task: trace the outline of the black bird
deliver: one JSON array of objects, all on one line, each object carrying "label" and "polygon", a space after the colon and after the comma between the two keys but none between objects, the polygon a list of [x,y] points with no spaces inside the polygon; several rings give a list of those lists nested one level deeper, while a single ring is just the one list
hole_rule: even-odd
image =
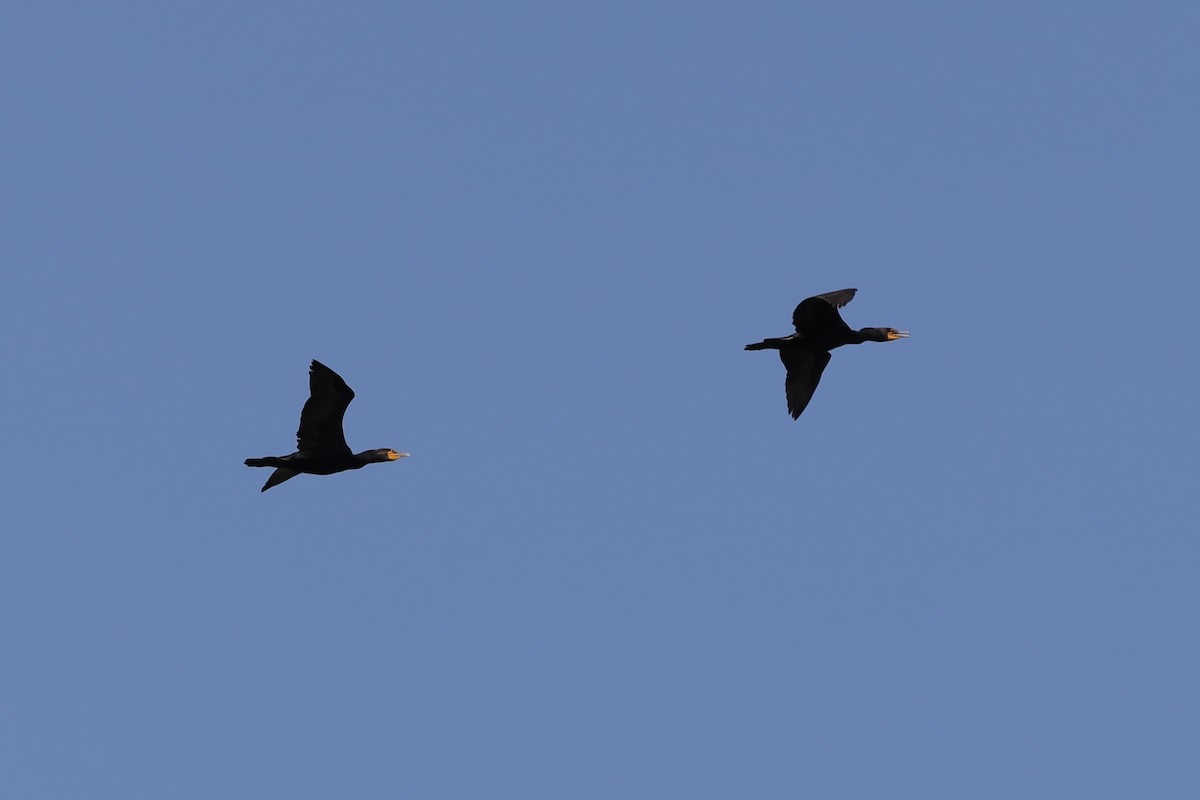
[{"label": "black bird", "polygon": [[339,375],[314,359],[309,372],[310,396],[303,407],[297,436],[298,444],[297,452],[282,457],[249,458],[244,461],[247,466],[276,468],[262,488],[262,492],[287,480],[300,473],[326,475],[359,468],[370,463],[394,461],[410,455],[387,448],[352,453],[345,440],[343,429],[343,416],[355,394]]},{"label": "black bird", "polygon": [[802,301],[793,312],[793,321],[797,333],[783,337],[766,339],[761,342],[745,345],[746,350],[777,349],[787,372],[785,386],[788,408],[793,419],[798,418],[811,400],[823,372],[831,357],[830,350],[848,344],[859,344],[866,341],[884,342],[909,337],[909,333],[891,328],[865,328],[855,331],[844,322],[837,309],[852,301],[857,289],[851,288],[810,297]]}]

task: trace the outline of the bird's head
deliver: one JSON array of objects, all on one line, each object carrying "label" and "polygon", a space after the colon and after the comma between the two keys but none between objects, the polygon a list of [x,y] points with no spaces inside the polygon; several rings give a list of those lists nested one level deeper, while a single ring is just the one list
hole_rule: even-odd
[{"label": "bird's head", "polygon": [[394,461],[411,455],[405,452],[398,452],[389,448],[383,448],[372,451],[373,455],[379,462]]},{"label": "bird's head", "polygon": [[898,330],[894,328],[863,328],[859,332],[865,341],[874,341],[881,342],[892,341],[904,338],[909,338],[909,332]]}]

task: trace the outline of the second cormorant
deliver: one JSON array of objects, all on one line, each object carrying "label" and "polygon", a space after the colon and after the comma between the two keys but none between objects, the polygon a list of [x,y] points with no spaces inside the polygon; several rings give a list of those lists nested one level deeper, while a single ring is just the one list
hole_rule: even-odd
[{"label": "second cormorant", "polygon": [[845,323],[837,310],[851,301],[858,290],[851,288],[814,296],[803,300],[794,311],[792,320],[797,333],[784,337],[772,338],[744,346],[746,350],[776,349],[787,371],[785,383],[788,410],[793,419],[798,418],[811,400],[823,372],[831,357],[830,350],[848,344],[858,344],[868,341],[884,342],[909,337],[909,333],[892,328],[863,328],[856,331]]}]

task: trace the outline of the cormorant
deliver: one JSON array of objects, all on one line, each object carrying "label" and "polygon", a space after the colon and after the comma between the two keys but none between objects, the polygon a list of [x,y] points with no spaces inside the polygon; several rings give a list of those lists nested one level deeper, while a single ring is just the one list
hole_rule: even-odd
[{"label": "cormorant", "polygon": [[859,344],[866,341],[884,342],[909,337],[910,333],[892,328],[865,328],[855,331],[844,322],[837,310],[851,301],[857,290],[850,288],[810,297],[802,301],[793,312],[793,321],[797,333],[785,337],[771,338],[745,346],[746,350],[777,349],[787,372],[785,386],[788,410],[794,420],[798,418],[808,404],[831,357],[829,350],[848,344]]},{"label": "cormorant", "polygon": [[298,446],[297,452],[282,457],[249,458],[244,462],[247,466],[276,468],[262,488],[262,492],[287,480],[300,473],[326,475],[359,468],[370,463],[393,461],[410,455],[387,448],[352,453],[345,440],[343,429],[343,416],[355,394],[339,375],[314,359],[309,372],[310,396],[303,407],[297,436]]}]

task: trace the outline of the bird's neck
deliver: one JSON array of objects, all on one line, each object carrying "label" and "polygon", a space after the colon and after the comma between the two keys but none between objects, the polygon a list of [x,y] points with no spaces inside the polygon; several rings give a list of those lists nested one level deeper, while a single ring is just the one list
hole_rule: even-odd
[{"label": "bird's neck", "polygon": [[879,328],[864,328],[853,332],[854,338],[851,344],[859,344],[868,341],[882,342],[887,340],[884,330]]}]

